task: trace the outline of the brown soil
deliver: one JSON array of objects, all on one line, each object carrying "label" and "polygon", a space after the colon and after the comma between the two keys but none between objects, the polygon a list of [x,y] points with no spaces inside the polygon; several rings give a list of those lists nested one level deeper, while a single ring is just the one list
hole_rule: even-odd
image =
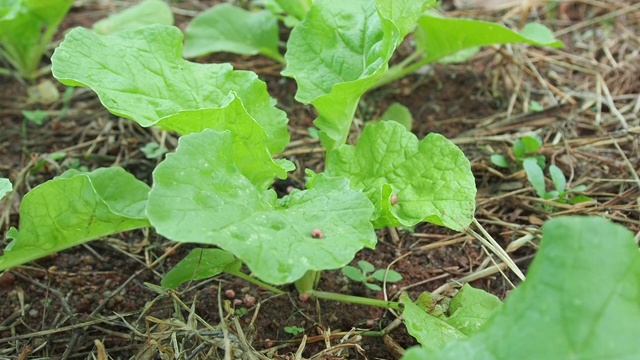
[{"label": "brown soil", "polygon": [[[486,48],[469,62],[459,65],[435,65],[427,75],[413,75],[364,96],[356,115],[356,126],[379,116],[392,101],[406,105],[415,117],[414,131],[420,138],[430,132],[440,132],[459,145],[471,160],[478,186],[476,218],[525,271],[535,251],[542,221],[560,214],[598,214],[624,225],[636,233],[640,231],[638,174],[640,121],[638,117],[640,83],[638,63],[640,12],[624,12],[634,1],[599,6],[578,2],[547,11],[541,7],[523,15],[535,22],[535,16],[559,33],[567,48],[560,50],[518,47]],[[300,326],[308,337],[301,353],[304,358],[396,359],[400,356],[395,346],[406,348],[416,344],[400,325],[383,338],[374,333],[392,324],[397,316],[384,309],[319,300],[301,301],[293,288],[284,288],[289,294],[279,296],[228,275],[189,284],[172,293],[154,290],[154,284],[193,247],[176,245],[151,232],[135,231],[79,246],[0,274],[0,359],[71,358],[155,359],[162,358],[206,359],[224,357],[222,329],[229,329],[233,347],[249,343],[268,358],[290,358],[299,348],[302,335],[294,336],[284,331],[285,326]],[[140,148],[150,141],[161,141],[160,131],[144,128],[106,112],[90,89],[76,89],[67,110],[61,100],[45,105],[29,102],[26,83],[14,78],[0,77],[0,177],[8,177],[17,188],[12,198],[0,204],[1,231],[17,225],[19,199],[30,189],[72,167],[122,166],[146,182],[158,161],[146,159]],[[403,229],[380,230],[378,249],[361,251],[354,260],[366,259],[380,269],[390,265],[405,278],[401,282],[387,285],[387,298],[394,299],[404,290],[414,298],[423,291],[453,292],[455,281],[492,265],[487,253],[472,237],[422,223],[411,233]],[[237,68],[255,71],[268,85],[270,92],[288,114],[293,143],[283,154],[295,161],[298,169],[287,183],[275,183],[277,189],[301,185],[305,168],[322,171],[322,152],[307,131],[314,117],[313,110],[294,101],[295,82],[279,77],[280,67],[269,59],[221,54],[197,60],[205,62],[230,62]],[[537,198],[522,171],[512,173],[494,167],[488,159],[492,153],[509,153],[511,142],[532,130],[542,136],[545,144],[542,153],[569,175],[572,187],[583,183],[594,202],[574,206],[552,205]],[[123,5],[112,1],[89,2],[74,8],[63,24],[63,30],[78,26],[88,26]],[[323,272],[318,289],[383,299],[385,295],[349,281],[338,271]],[[475,279],[471,284],[504,298],[519,280],[512,272],[496,273]],[[445,1],[452,16],[464,16],[518,24],[524,10],[516,7],[499,11],[455,9]],[[46,109],[51,114],[41,126],[26,121],[20,112],[25,109]],[[204,10],[213,3],[192,1],[171,4],[183,14]],[[526,235],[533,235],[534,240],[512,250],[507,246]],[[249,308],[245,315],[234,317],[227,311],[235,299],[237,308]],[[535,114],[527,110],[533,99],[546,109]],[[588,20],[617,11],[618,15],[592,24]],[[37,81],[51,80],[61,93],[66,89],[48,74]],[[182,28],[192,17],[177,14],[176,22]],[[164,142],[173,149],[178,140],[170,133]],[[354,328],[374,331],[361,336],[347,333]],[[48,154],[65,152],[62,160],[51,160]],[[407,43],[398,52],[409,52]]]}]

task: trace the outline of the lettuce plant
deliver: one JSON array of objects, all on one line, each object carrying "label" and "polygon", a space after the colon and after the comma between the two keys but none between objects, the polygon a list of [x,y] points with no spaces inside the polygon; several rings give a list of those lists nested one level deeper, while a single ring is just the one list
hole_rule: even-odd
[{"label": "lettuce plant", "polygon": [[[636,359],[640,350],[636,334],[640,329],[640,256],[633,234],[629,230],[597,217],[559,217],[545,223],[541,245],[528,273],[527,280],[511,293],[502,306],[491,305],[481,298],[469,299],[464,306],[454,309],[448,318],[430,315],[408,300],[403,315],[409,332],[421,342],[422,346],[410,349],[403,355],[404,360],[429,359],[560,359],[598,358],[603,359]],[[478,326],[465,329],[463,325],[476,322]]]},{"label": "lettuce plant", "polygon": [[48,1],[32,0],[1,0],[0,5],[0,51],[0,56],[6,59],[18,72],[21,76],[27,79],[32,79],[36,77],[36,71],[47,46],[55,34],[60,23],[72,5],[73,0],[52,0]]},{"label": "lettuce plant", "polygon": [[[229,64],[197,64],[182,59],[182,33],[176,27],[157,25],[102,36],[83,28],[71,30],[52,58],[54,76],[65,85],[91,87],[109,111],[145,126],[152,126],[180,133],[179,147],[155,168],[151,189],[118,168],[100,169],[90,173],[69,172],[42,185],[26,195],[21,205],[21,228],[8,234],[13,240],[0,259],[0,270],[104,235],[151,225],[162,235],[172,240],[215,245],[232,256],[200,250],[198,259],[212,265],[202,277],[223,271],[271,286],[295,282],[301,293],[312,294],[319,271],[344,267],[362,247],[375,248],[375,228],[400,225],[410,226],[425,220],[461,231],[473,220],[475,184],[468,160],[457,147],[440,135],[432,135],[420,141],[399,123],[386,121],[368,126],[356,146],[346,145],[342,132],[326,144],[332,148],[324,174],[308,173],[307,188],[279,199],[270,187],[275,177],[284,178],[294,167],[288,160],[274,158],[289,142],[286,113],[276,108],[262,81],[253,72],[233,70]],[[330,125],[341,131],[349,128],[358,97],[386,71],[388,58],[410,29],[425,5],[415,1],[386,2],[325,0],[315,2],[305,19],[295,27],[287,48],[287,73],[299,83],[298,98],[319,95],[313,102]],[[308,47],[326,36],[338,41],[323,53],[317,71],[310,72],[299,62],[316,54],[317,49]],[[162,283],[172,287],[195,276],[189,260]],[[235,259],[248,266],[255,278],[241,274]],[[103,178],[120,179],[107,184]],[[366,59],[364,68],[360,62],[363,54]],[[314,27],[315,35],[305,32]],[[53,197],[58,205],[49,205]]]},{"label": "lettuce plant", "polygon": [[[435,1],[403,2],[399,5],[378,1],[376,6],[382,23],[369,26],[378,21],[374,15],[373,3],[364,7],[359,1],[348,5],[327,1],[312,7],[309,0],[264,0],[265,10],[252,12],[227,4],[218,5],[197,16],[186,29],[185,56],[192,57],[218,51],[223,51],[247,55],[262,54],[288,65],[283,75],[298,78],[300,72],[321,72],[317,77],[303,75],[299,82],[302,88],[296,96],[299,101],[313,104],[321,114],[315,123],[324,133],[323,144],[332,152],[334,143],[341,144],[344,131],[326,120],[343,114],[330,112],[321,105],[326,101],[347,97],[344,105],[351,105],[352,99],[361,97],[360,88],[371,90],[403,77],[433,62],[463,62],[476,53],[481,46],[497,44],[520,43],[553,47],[563,46],[544,25],[537,23],[527,24],[519,33],[497,23],[467,19],[446,18],[426,10],[435,5]],[[400,40],[413,31],[416,47],[415,52],[387,71],[387,61]],[[283,59],[278,50],[279,40],[276,21],[278,17],[287,24],[296,25],[286,47],[297,47]],[[326,37],[327,32],[336,29],[344,33],[361,33],[361,37]],[[327,73],[325,65],[340,61],[343,66],[333,68]],[[319,10],[326,4],[333,4],[335,11]],[[354,82],[354,86],[344,84],[333,90],[335,84]],[[358,11],[368,14],[363,17],[353,16]],[[348,52],[358,56],[344,57]],[[330,93],[335,90],[333,97],[324,97]],[[303,81],[308,76],[310,83]],[[359,18],[363,22],[352,21]],[[374,81],[373,87],[367,84]]]}]

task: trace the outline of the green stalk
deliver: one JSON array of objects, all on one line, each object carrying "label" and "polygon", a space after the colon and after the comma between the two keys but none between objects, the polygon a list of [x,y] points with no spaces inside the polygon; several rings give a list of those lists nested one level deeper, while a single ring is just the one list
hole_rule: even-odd
[{"label": "green stalk", "polygon": [[299,294],[310,294],[310,292],[314,291],[315,287],[319,280],[320,276],[320,272],[316,271],[307,271],[304,276],[295,282],[295,286]]},{"label": "green stalk", "polygon": [[403,306],[397,302],[380,300],[376,299],[342,294],[312,290],[312,291],[306,293],[313,297],[329,300],[363,305],[368,306],[373,306],[392,309],[397,310],[402,310]]},{"label": "green stalk", "polygon": [[265,283],[244,273],[240,271],[234,272],[225,271],[225,272],[238,277],[256,285],[263,288],[275,293],[279,295],[283,295],[286,293],[285,292],[279,289]]},{"label": "green stalk", "polygon": [[278,62],[283,65],[286,65],[286,61],[283,55],[282,55],[278,52],[264,51],[263,54],[264,55]]},{"label": "green stalk", "polygon": [[375,83],[368,91],[370,91],[388,84],[392,82],[402,78],[414,72],[423,66],[433,62],[431,59],[425,58],[416,61],[421,55],[422,57],[422,52],[416,51],[406,58],[400,63],[389,68],[386,74]]}]

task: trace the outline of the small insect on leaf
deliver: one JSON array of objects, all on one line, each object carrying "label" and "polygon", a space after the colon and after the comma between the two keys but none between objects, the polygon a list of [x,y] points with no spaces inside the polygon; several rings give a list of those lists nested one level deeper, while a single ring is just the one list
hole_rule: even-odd
[{"label": "small insect on leaf", "polygon": [[324,236],[323,232],[319,229],[318,228],[314,228],[311,232],[311,236],[314,238],[318,239],[322,239]]},{"label": "small insect on leaf", "polygon": [[390,198],[391,205],[395,205],[398,201],[398,197],[395,193],[391,195],[391,200]]}]

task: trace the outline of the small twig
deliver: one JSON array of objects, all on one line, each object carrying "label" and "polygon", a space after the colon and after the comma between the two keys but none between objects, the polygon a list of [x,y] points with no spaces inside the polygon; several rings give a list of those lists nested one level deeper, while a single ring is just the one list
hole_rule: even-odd
[{"label": "small twig", "polygon": [[483,244],[489,248],[493,252],[505,263],[509,266],[509,267],[520,279],[524,281],[525,277],[524,275],[509,256],[502,248],[489,234],[474,217],[473,222],[483,235],[482,236],[471,229],[467,230],[469,234],[473,236]]}]

